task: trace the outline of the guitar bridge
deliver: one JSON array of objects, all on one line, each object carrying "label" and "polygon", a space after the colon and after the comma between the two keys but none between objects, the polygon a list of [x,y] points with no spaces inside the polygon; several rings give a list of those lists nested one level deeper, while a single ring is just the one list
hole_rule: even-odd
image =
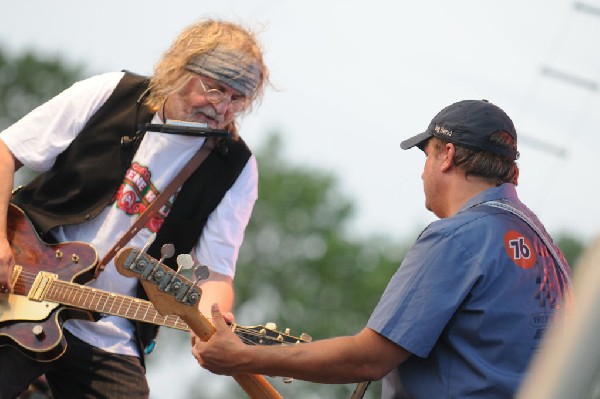
[{"label": "guitar bridge", "polygon": [[28,294],[28,299],[40,302],[43,301],[51,285],[52,281],[58,279],[58,275],[47,272],[39,272],[36,277],[31,289]]}]

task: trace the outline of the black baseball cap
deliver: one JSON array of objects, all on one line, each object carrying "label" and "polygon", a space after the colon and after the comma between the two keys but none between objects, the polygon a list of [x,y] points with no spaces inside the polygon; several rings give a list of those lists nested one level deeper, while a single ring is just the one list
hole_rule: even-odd
[{"label": "black baseball cap", "polygon": [[489,139],[492,134],[500,131],[504,131],[511,135],[516,142],[517,134],[511,119],[502,109],[486,100],[464,100],[452,104],[444,108],[433,118],[426,131],[401,142],[401,148],[405,150],[417,146],[422,149],[428,139],[434,136],[463,147],[478,150],[482,150],[515,160],[519,158],[519,152],[509,147],[493,143]]}]

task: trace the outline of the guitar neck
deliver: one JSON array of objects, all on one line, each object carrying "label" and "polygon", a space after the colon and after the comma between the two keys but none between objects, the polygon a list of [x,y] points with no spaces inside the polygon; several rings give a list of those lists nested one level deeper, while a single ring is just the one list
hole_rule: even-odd
[{"label": "guitar neck", "polygon": [[[44,300],[55,302],[81,309],[112,315],[188,331],[191,330],[187,323],[178,316],[173,315],[165,316],[160,315],[151,302],[139,299],[112,293],[85,286],[58,280],[49,282]],[[282,399],[278,392],[260,375],[236,375],[235,379],[245,392],[253,399]],[[201,339],[206,340],[214,331],[214,326],[198,313],[198,317],[188,320],[192,329]]]},{"label": "guitar neck", "polygon": [[[252,374],[245,374],[243,375],[237,375],[233,376],[242,389],[247,393],[250,398],[255,399],[283,399],[281,396],[262,375]],[[207,341],[215,331],[214,326],[198,311],[190,312],[182,316],[199,339],[203,341]]]},{"label": "guitar neck", "polygon": [[[132,248],[123,248],[117,255],[114,261],[117,271],[126,277],[138,277],[153,304],[165,314],[176,314],[184,320],[199,339],[203,341],[208,341],[215,331],[213,324],[201,314],[196,304],[202,294],[195,288],[195,284],[180,275],[176,275],[171,271],[167,270],[161,262],[148,256],[145,252]],[[234,375],[237,382],[252,399],[283,399],[262,375]],[[284,334],[278,334],[273,338],[268,335],[266,331],[275,332],[265,326],[255,333],[251,333],[251,329],[240,329],[240,336],[246,335],[245,340],[251,336],[260,337],[258,343],[264,344],[268,342],[280,344],[284,342],[288,331]],[[184,258],[179,266],[185,266]],[[236,328],[234,324],[234,333]]]},{"label": "guitar neck", "polygon": [[[46,301],[88,311],[125,318],[138,321],[185,331],[193,331],[202,338],[208,339],[214,331],[214,326],[194,307],[188,310],[188,314],[177,314],[163,311],[167,316],[162,315],[150,301],[114,293],[57,279],[52,274],[40,272],[36,277],[24,271],[18,278],[18,286],[16,294],[27,296],[30,300],[38,302]],[[230,328],[242,341],[249,345],[270,345],[293,344],[310,341],[311,337],[303,333],[299,338],[277,331],[272,327],[266,326],[245,326],[233,323]]]},{"label": "guitar neck", "polygon": [[49,286],[43,298],[45,300],[77,308],[104,314],[123,317],[129,319],[186,331],[190,330],[187,324],[179,316],[173,315],[163,316],[157,311],[151,302],[140,299],[113,293],[86,286],[59,280],[49,282]]}]

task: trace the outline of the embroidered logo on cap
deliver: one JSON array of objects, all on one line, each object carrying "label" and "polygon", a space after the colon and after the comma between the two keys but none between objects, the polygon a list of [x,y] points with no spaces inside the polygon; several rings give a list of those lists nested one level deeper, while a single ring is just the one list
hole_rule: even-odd
[{"label": "embroidered logo on cap", "polygon": [[449,137],[450,137],[453,135],[453,131],[446,128],[442,126],[436,124],[434,128],[434,129],[436,133],[445,135]]}]

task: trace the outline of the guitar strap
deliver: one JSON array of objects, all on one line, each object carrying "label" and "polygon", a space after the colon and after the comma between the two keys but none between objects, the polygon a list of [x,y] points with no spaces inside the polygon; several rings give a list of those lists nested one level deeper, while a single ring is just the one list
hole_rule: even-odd
[{"label": "guitar strap", "polygon": [[363,381],[365,382],[361,382],[357,383],[355,390],[352,395],[350,399],[361,399],[363,398],[366,391],[371,382],[372,381]]},{"label": "guitar strap", "polygon": [[95,270],[95,278],[99,275],[113,258],[150,219],[175,193],[179,188],[210,154],[215,147],[218,139],[215,137],[207,137],[205,141],[199,150],[188,162],[169,184],[142,213],[132,226],[128,229],[99,262]]}]

